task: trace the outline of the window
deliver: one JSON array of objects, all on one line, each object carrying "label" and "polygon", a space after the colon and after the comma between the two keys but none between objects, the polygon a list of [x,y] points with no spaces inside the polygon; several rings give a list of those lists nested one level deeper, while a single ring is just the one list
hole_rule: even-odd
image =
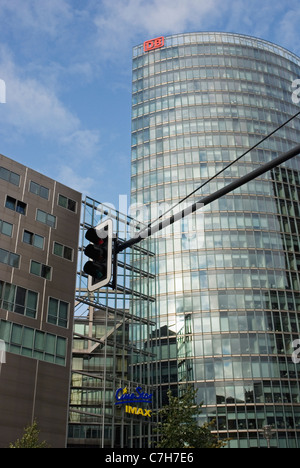
[{"label": "window", "polygon": [[63,301],[58,300],[53,298],[49,298],[48,318],[47,321],[52,324],[66,328],[67,328],[68,324],[69,308],[69,304]]},{"label": "window", "polygon": [[23,315],[32,318],[36,317],[37,306],[38,300],[38,295],[36,292],[19,287],[9,283],[5,283],[0,280],[0,307],[3,309]]},{"label": "window", "polygon": [[7,251],[3,249],[0,249],[0,263],[3,263],[8,265],[14,268],[19,268],[20,256],[11,252]]},{"label": "window", "polygon": [[49,189],[39,184],[32,181],[31,180],[29,190],[30,192],[39,196],[47,200],[49,199]]},{"label": "window", "polygon": [[51,280],[51,274],[52,268],[48,266],[32,260],[31,262],[30,269],[30,273],[48,280]]},{"label": "window", "polygon": [[73,200],[66,197],[62,195],[59,195],[58,201],[58,205],[69,210],[73,212],[76,212],[77,203]]},{"label": "window", "polygon": [[27,291],[26,300],[26,305],[25,314],[26,316],[34,318],[36,314],[37,307],[37,303],[38,295],[34,292],[29,290]]},{"label": "window", "polygon": [[61,337],[57,337],[56,350],[56,363],[59,364],[64,365],[65,361],[66,353],[66,339]]},{"label": "window", "polygon": [[61,337],[20,325],[5,320],[0,320],[0,339],[6,342],[7,350],[12,353],[30,357],[43,361],[51,362],[60,365],[65,366],[66,361],[67,343],[66,338]]},{"label": "window", "polygon": [[7,197],[5,207],[12,210],[24,215],[26,214],[26,209],[27,207],[26,203],[24,203],[15,199],[15,198],[8,196]]},{"label": "window", "polygon": [[56,226],[56,217],[39,209],[37,209],[36,218],[36,220],[53,228],[57,227]]},{"label": "window", "polygon": [[3,167],[0,167],[0,178],[13,184],[14,185],[19,186],[20,180],[20,176],[17,174]]},{"label": "window", "polygon": [[44,237],[40,236],[29,231],[27,231],[25,230],[23,234],[23,242],[31,245],[38,248],[43,249],[44,247]]},{"label": "window", "polygon": [[63,245],[56,242],[54,242],[54,246],[53,253],[58,256],[71,261],[73,260],[73,249]]},{"label": "window", "polygon": [[4,221],[0,220],[0,233],[7,236],[12,237],[12,235],[13,225]]}]

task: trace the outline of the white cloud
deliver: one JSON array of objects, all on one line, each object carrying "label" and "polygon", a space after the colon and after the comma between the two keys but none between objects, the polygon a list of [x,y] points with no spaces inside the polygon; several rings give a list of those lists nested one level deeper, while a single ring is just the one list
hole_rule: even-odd
[{"label": "white cloud", "polygon": [[81,159],[81,158],[86,160],[96,156],[99,151],[101,142],[100,141],[100,132],[97,130],[77,130],[61,138],[61,143],[68,148],[68,152]]},{"label": "white cloud", "polygon": [[211,14],[215,18],[220,18],[223,2],[219,0],[135,0],[123,1],[125,0],[103,0],[99,12],[96,16],[94,21],[98,29],[98,44],[102,51],[102,53],[122,50],[135,40],[138,35],[145,34],[145,39],[160,35],[183,32],[189,27],[196,28],[197,30],[206,29],[206,21]]},{"label": "white cloud", "polygon": [[61,137],[66,133],[72,132],[74,128],[79,127],[79,120],[66,109],[52,90],[43,86],[40,82],[33,78],[23,78],[15,73],[13,69],[7,69],[3,73],[7,88],[7,104],[5,110],[4,120],[6,125],[9,124],[19,132],[36,134],[46,138],[54,138]]},{"label": "white cloud", "polygon": [[93,191],[95,184],[95,180],[90,177],[85,177],[78,175],[78,171],[75,170],[71,167],[66,165],[62,165],[58,167],[52,177],[57,180],[61,183],[70,187],[76,190],[84,195],[90,196]]},{"label": "white cloud", "polygon": [[142,42],[147,39],[161,35],[166,35],[196,31],[225,31],[251,35],[272,41],[296,51],[300,49],[297,43],[300,14],[300,7],[299,0],[292,0],[285,2],[270,0],[252,0],[247,2],[243,0],[113,0],[102,0],[94,20],[97,30],[97,44],[102,56],[116,58],[116,53],[119,60],[127,49]]},{"label": "white cloud", "polygon": [[33,0],[1,0],[0,7],[0,19],[14,29],[30,29],[32,34],[37,31],[53,36],[57,34],[64,23],[70,20],[72,16],[71,8],[66,0],[53,0],[49,1]]},{"label": "white cloud", "polygon": [[[66,164],[60,167],[60,175],[67,184],[71,180],[79,190],[87,193],[93,182],[91,176],[100,179],[107,170],[122,173],[130,154],[124,156],[124,164],[120,164],[121,159],[119,145],[110,139],[117,126],[110,123],[110,112],[114,111],[120,119],[130,119],[129,113],[130,79],[125,73],[131,69],[131,48],[147,39],[159,36],[194,31],[221,30],[259,36],[278,43],[293,50],[298,47],[297,42],[300,14],[299,0],[291,0],[285,3],[274,0],[251,0],[247,2],[243,0],[83,0],[0,0],[0,78],[6,82],[6,104],[0,104],[0,133],[2,139],[25,138],[28,149],[32,147],[30,140],[38,140],[38,148],[45,148],[45,159],[50,154],[60,160],[66,155]],[[104,172],[96,175],[84,174],[79,163],[84,157],[100,162]],[[107,111],[107,122],[97,117],[96,106],[89,106],[85,96],[90,96],[87,81],[91,86],[105,116]],[[82,111],[87,122],[94,120],[96,129],[84,127],[81,115],[76,115],[72,108]],[[119,99],[117,86],[128,87],[128,103]],[[106,129],[105,142],[101,132],[97,127],[98,122],[103,122]],[[112,69],[104,59],[117,58]],[[123,129],[119,138],[123,152],[125,138]],[[78,97],[75,91],[87,93]],[[112,92],[108,99],[103,93]],[[124,117],[128,105],[128,116]],[[106,184],[111,183],[106,176]],[[76,169],[80,176],[76,178]]]},{"label": "white cloud", "polygon": [[278,36],[281,43],[294,52],[299,54],[300,50],[299,32],[300,14],[300,5],[298,0],[297,3],[293,2],[290,6],[289,11],[285,12],[278,24]]},{"label": "white cloud", "polygon": [[25,70],[18,68],[10,54],[3,47],[0,52],[0,78],[6,83],[6,104],[1,108],[0,119],[2,136],[9,132],[11,141],[15,137],[32,136],[36,138],[41,138],[52,143],[56,143],[66,152],[74,158],[83,156],[88,157],[95,156],[99,150],[100,134],[98,130],[84,129],[79,118],[67,108],[50,86],[28,75]]}]

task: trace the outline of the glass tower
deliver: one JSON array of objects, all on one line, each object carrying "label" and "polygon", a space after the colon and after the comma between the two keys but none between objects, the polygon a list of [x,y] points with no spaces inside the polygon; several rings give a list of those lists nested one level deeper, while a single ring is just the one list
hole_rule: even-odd
[{"label": "glass tower", "polygon": [[[152,344],[157,357],[153,370],[160,393],[160,404],[164,403],[168,387],[180,394],[188,381],[197,388],[199,401],[203,401],[203,419],[216,419],[216,430],[221,438],[230,437],[229,448],[267,447],[263,427],[272,426],[271,447],[290,448],[299,446],[300,418],[299,365],[292,358],[295,341],[300,335],[299,251],[300,227],[300,160],[299,156],[204,208],[204,235],[188,236],[189,232],[182,223],[169,229],[165,235],[155,239],[157,258],[157,312],[160,320]],[[224,33],[194,33],[171,36],[148,42],[133,48],[132,158],[132,177],[131,200],[144,214],[144,221],[151,220],[201,185],[300,110],[292,96],[294,80],[300,78],[300,59],[289,51],[266,41],[242,35]],[[299,144],[299,118],[293,120],[227,170],[214,179],[188,200],[188,205]]]}]

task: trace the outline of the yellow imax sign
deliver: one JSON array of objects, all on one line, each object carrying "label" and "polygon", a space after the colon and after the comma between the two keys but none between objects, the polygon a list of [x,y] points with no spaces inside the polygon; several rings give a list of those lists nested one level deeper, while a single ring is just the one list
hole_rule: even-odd
[{"label": "yellow imax sign", "polygon": [[151,410],[134,407],[127,405],[126,404],[125,411],[125,412],[131,414],[140,415],[146,417],[151,417],[152,410],[151,412]]}]

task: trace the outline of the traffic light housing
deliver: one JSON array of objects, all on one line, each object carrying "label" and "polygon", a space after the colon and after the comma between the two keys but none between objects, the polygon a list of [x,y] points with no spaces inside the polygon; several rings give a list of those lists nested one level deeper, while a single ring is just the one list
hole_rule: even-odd
[{"label": "traffic light housing", "polygon": [[107,285],[110,281],[112,274],[112,261],[113,223],[111,219],[107,219],[107,220],[95,227],[87,230],[85,237],[90,243],[84,250],[85,255],[90,259],[84,266],[83,270],[88,276],[88,290],[91,292]]}]

